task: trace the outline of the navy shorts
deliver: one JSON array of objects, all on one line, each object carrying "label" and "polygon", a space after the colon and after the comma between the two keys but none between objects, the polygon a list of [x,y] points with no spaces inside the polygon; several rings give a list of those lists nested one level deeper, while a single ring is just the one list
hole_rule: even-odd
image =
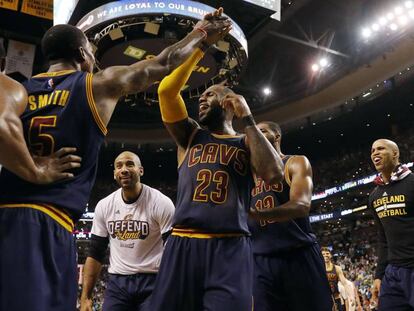
[{"label": "navy shorts", "polygon": [[154,288],[156,278],[156,274],[137,273],[139,274],[127,275],[109,274],[104,298],[103,311],[140,311],[145,309],[145,306]]},{"label": "navy shorts", "polygon": [[414,310],[414,268],[409,268],[397,267],[393,265],[389,264],[386,268],[384,277],[382,279],[379,300],[379,311],[407,311]]},{"label": "navy shorts", "polygon": [[[77,276],[76,245],[71,231],[70,231],[44,212],[31,208],[25,208],[14,206],[14,208],[0,208],[0,310],[15,311],[29,310],[34,311],[76,311],[77,291]],[[57,217],[58,212],[51,210],[53,217]]]},{"label": "navy shorts", "polygon": [[150,300],[150,307],[148,311],[251,311],[252,307],[252,259],[250,237],[202,238],[193,238],[176,236],[172,235],[168,238],[163,255],[159,272],[154,291]]},{"label": "navy shorts", "polygon": [[301,248],[273,256],[255,255],[254,258],[255,268],[254,285],[253,289],[254,295],[254,311],[272,311],[276,310],[291,311],[331,311],[333,306],[331,294],[326,274],[324,262],[322,258],[319,246],[315,245]]}]

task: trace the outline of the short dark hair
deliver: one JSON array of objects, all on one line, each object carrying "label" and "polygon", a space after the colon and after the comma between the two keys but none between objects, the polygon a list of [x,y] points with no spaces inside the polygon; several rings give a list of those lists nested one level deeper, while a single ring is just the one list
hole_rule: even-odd
[{"label": "short dark hair", "polygon": [[264,121],[259,123],[265,124],[274,132],[279,133],[277,134],[282,135],[282,132],[280,127],[277,123],[270,121]]},{"label": "short dark hair", "polygon": [[86,44],[87,40],[85,36],[81,30],[74,26],[66,24],[60,24],[52,27],[45,33],[42,39],[41,45],[43,54],[49,61],[52,60],[64,59],[69,60],[75,59],[78,55],[78,49]]},{"label": "short dark hair", "polygon": [[329,252],[331,255],[331,250],[327,247],[321,247],[321,252],[326,251],[324,252]]}]

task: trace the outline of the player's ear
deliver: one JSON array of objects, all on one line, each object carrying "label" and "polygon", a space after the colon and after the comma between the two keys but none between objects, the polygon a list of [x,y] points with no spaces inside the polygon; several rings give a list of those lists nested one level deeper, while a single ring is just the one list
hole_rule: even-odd
[{"label": "player's ear", "polygon": [[141,166],[139,170],[139,175],[142,176],[144,175],[144,168]]},{"label": "player's ear", "polygon": [[80,46],[80,48],[79,46],[75,52],[75,59],[78,63],[82,63],[86,60],[87,56],[86,57],[86,52],[82,46]]}]

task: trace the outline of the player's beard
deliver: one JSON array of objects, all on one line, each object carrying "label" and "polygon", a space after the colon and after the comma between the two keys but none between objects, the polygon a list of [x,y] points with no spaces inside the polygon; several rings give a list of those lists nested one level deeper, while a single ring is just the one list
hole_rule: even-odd
[{"label": "player's beard", "polygon": [[215,106],[210,107],[210,109],[204,117],[199,120],[199,122],[201,125],[206,127],[211,130],[217,129],[222,127],[225,120],[225,112],[223,108],[218,105],[213,105]]}]

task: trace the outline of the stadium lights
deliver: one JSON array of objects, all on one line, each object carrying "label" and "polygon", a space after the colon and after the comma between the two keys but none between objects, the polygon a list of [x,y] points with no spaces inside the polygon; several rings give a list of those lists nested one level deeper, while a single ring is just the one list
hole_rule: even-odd
[{"label": "stadium lights", "polygon": [[322,68],[324,68],[328,66],[328,60],[325,58],[321,58],[323,59],[320,59],[319,63]]},{"label": "stadium lights", "polygon": [[320,68],[318,64],[314,63],[316,64],[313,64],[311,68],[313,70],[311,71],[317,72],[315,71],[319,71]]},{"label": "stadium lights", "polygon": [[329,66],[329,62],[327,58],[323,57],[324,58],[319,59],[319,61],[312,64],[311,68],[313,72],[317,72],[321,71]]},{"label": "stadium lights", "polygon": [[270,88],[269,87],[265,87],[264,89],[263,87],[263,93],[265,96],[269,96],[272,92]]},{"label": "stadium lights", "polygon": [[387,19],[385,17],[381,17],[379,20],[379,24],[383,26],[387,24]]},{"label": "stadium lights", "polygon": [[379,24],[375,23],[371,26],[371,29],[374,31],[378,31],[380,28]]},{"label": "stadium lights", "polygon": [[372,32],[371,31],[369,28],[364,28],[362,31],[362,35],[364,38],[368,38],[370,37]]},{"label": "stadium lights", "polygon": [[400,17],[399,15],[398,21],[401,26],[404,26],[408,24],[408,19],[406,15],[401,15]]},{"label": "stadium lights", "polygon": [[393,13],[389,13],[386,15],[388,20],[390,21],[394,20],[394,16],[395,17]]},{"label": "stadium lights", "polygon": [[386,16],[387,20],[390,21],[394,20],[395,17],[393,13],[388,13]]},{"label": "stadium lights", "polygon": [[398,1],[399,3],[394,7],[389,8],[387,13],[382,16],[377,17],[375,21],[369,25],[364,26],[361,30],[361,34],[362,38],[366,40],[371,38],[374,35],[380,33],[384,33],[384,35],[389,35],[390,33],[386,31],[380,32],[384,28],[395,32],[401,29],[403,30],[409,24],[410,20],[414,20],[414,0],[410,0],[408,1]]},{"label": "stadium lights", "polygon": [[401,15],[403,12],[403,11],[402,7],[398,6],[394,9],[394,13],[397,15]]},{"label": "stadium lights", "polygon": [[398,29],[398,25],[394,23],[390,24],[390,29],[394,31],[396,31]]}]

